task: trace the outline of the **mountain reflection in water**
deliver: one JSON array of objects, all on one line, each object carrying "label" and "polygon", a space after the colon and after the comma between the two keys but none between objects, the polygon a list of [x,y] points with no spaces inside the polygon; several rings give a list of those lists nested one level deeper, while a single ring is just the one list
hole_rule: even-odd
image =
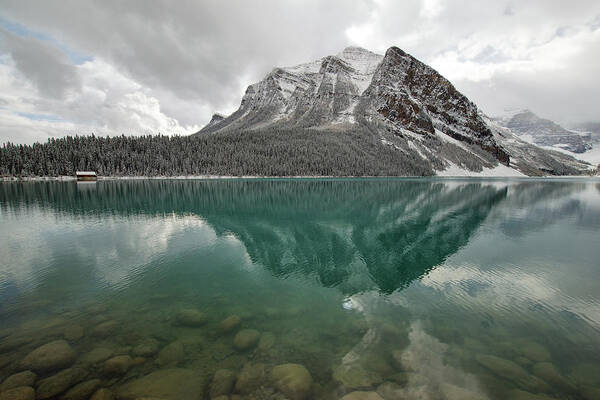
[{"label": "mountain reflection in water", "polygon": [[317,277],[319,283],[327,287],[339,287],[346,295],[374,287],[384,293],[390,293],[409,284],[443,261],[465,244],[494,207],[506,198],[507,188],[481,183],[449,184],[444,182],[386,181],[381,180],[281,181],[266,180],[262,181],[115,181],[98,182],[95,190],[80,191],[71,183],[31,183],[23,185],[2,185],[0,204],[5,207],[12,203],[7,199],[18,199],[22,211],[32,207],[48,207],[60,213],[90,218],[108,215],[137,215],[158,216],[171,214],[196,215],[206,222],[220,235],[233,235],[243,242],[252,262],[265,268],[278,277],[299,273]]},{"label": "mountain reflection in water", "polygon": [[[600,186],[592,180],[309,179],[259,180],[144,180],[102,181],[83,187],[71,182],[0,183],[0,322],[0,381],[18,370],[19,361],[38,346],[63,336],[63,328],[75,324],[83,328],[84,338],[72,343],[80,361],[97,346],[124,349],[152,340],[161,348],[183,342],[186,357],[177,365],[185,370],[202,371],[208,382],[218,369],[232,369],[238,377],[248,365],[269,369],[280,363],[298,363],[308,368],[315,382],[315,399],[336,399],[353,390],[379,391],[384,398],[457,398],[502,399],[536,394],[554,398],[589,399],[600,387],[594,371],[600,371],[600,320],[599,277]],[[223,334],[219,324],[227,316],[238,316],[243,328],[257,329],[271,348],[241,351],[232,347],[234,333]],[[162,369],[155,355],[107,385],[117,393],[140,376]],[[199,328],[182,327],[176,320],[180,310],[200,309],[208,321]],[[112,336],[99,338],[92,333],[105,321],[117,324]],[[259,398],[277,398],[261,392]]]}]

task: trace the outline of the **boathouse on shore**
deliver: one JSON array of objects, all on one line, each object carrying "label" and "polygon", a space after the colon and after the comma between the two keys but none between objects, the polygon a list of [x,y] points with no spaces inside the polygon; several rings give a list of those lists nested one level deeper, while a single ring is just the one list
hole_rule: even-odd
[{"label": "boathouse on shore", "polygon": [[76,171],[76,177],[78,181],[95,181],[97,180],[97,176],[96,172],[92,171]]}]

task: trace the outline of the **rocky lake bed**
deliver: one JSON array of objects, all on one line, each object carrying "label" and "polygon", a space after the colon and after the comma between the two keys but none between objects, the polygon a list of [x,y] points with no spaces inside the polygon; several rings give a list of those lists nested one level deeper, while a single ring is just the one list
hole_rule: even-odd
[{"label": "rocky lake bed", "polygon": [[[565,367],[553,353],[553,348],[534,337],[515,338],[503,331],[478,327],[467,336],[454,329],[434,327],[428,333],[421,325],[408,322],[368,321],[355,313],[346,313],[336,323],[337,329],[328,331],[323,327],[317,332],[300,324],[289,332],[290,320],[311,320],[300,316],[311,312],[300,307],[256,309],[230,308],[238,313],[216,312],[215,305],[203,308],[188,305],[184,308],[175,308],[168,305],[174,299],[158,296],[147,305],[131,310],[120,310],[118,304],[93,305],[80,310],[58,312],[51,317],[38,318],[2,329],[0,345],[0,400],[62,399],[67,400],[143,399],[288,399],[292,400],[317,399],[371,400],[416,399],[564,399],[597,399],[600,394],[600,366],[592,359]],[[371,335],[378,338],[377,344],[357,349],[370,342]],[[214,299],[216,304],[224,303],[226,299]]]}]

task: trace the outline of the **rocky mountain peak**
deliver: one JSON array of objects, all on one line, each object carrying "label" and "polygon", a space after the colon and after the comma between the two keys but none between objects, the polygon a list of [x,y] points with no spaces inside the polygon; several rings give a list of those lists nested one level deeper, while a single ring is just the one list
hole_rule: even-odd
[{"label": "rocky mountain peak", "polygon": [[[219,122],[209,124],[198,133],[205,134],[230,131],[275,130],[304,130],[310,127],[319,132],[360,132],[378,142],[378,146],[390,146],[401,152],[415,163],[431,163],[438,171],[451,166],[461,169],[491,168],[499,162],[507,166],[511,165],[509,146],[516,149],[514,134],[503,131],[483,115],[474,103],[456,89],[453,84],[435,70],[398,47],[390,47],[383,56],[359,47],[347,47],[339,53],[296,66],[275,68],[260,81],[248,86],[238,110]],[[538,163],[525,173],[558,173],[568,170],[540,152]],[[525,155],[534,152],[523,142],[516,153],[519,167],[525,170]]]},{"label": "rocky mountain peak", "polygon": [[396,126],[423,135],[435,135],[437,130],[454,139],[470,144],[476,144],[493,154],[499,161],[509,164],[508,154],[494,141],[492,133],[475,104],[462,94],[446,79],[435,70],[397,47],[390,47],[374,75],[370,86],[364,94],[373,99],[374,107],[379,114]]},{"label": "rocky mountain peak", "polygon": [[346,46],[348,47],[344,48],[340,54],[375,54],[370,51],[370,50],[363,48],[359,46]]},{"label": "rocky mountain peak", "polygon": [[[241,102],[240,109],[218,125],[218,129],[253,129],[274,124],[290,126],[315,127],[332,126],[345,123],[354,124],[376,119],[398,132],[409,131],[418,134],[435,136],[438,131],[460,141],[481,146],[507,164],[508,158],[494,141],[491,132],[481,117],[477,107],[436,71],[397,47],[390,47],[383,57],[360,47],[348,47],[340,53],[294,67],[274,68],[262,81],[249,86]],[[215,125],[210,124],[200,132],[215,131]]]}]

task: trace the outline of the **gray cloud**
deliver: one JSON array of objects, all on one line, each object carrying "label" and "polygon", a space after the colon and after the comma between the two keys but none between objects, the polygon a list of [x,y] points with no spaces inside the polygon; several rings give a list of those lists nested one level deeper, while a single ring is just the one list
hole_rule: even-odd
[{"label": "gray cloud", "polygon": [[[149,3],[145,1],[82,1],[38,2],[35,7],[16,1],[6,0],[3,8],[7,17],[29,26],[40,29],[82,51],[108,61],[143,85],[158,91],[169,92],[172,98],[195,102],[200,106],[209,104],[216,109],[231,107],[234,98],[238,101],[249,80],[257,80],[276,65],[284,63],[298,63],[330,53],[338,52],[348,42],[343,31],[349,24],[359,21],[368,9],[366,1],[357,2],[350,8],[345,0],[321,2],[316,0],[283,2],[276,0],[268,0],[257,3],[245,1],[182,1],[175,3],[166,0]],[[198,123],[198,116],[173,115],[185,123]]]},{"label": "gray cloud", "polygon": [[487,80],[478,82],[462,79],[454,82],[457,87],[472,98],[479,99],[487,112],[493,115],[500,113],[508,107],[519,108],[529,108],[541,116],[554,120],[558,120],[567,125],[572,125],[582,121],[600,121],[600,81],[595,78],[600,70],[600,40],[575,53],[568,63],[568,68],[558,68],[542,72],[535,70],[497,71]]},{"label": "gray cloud", "polygon": [[[145,102],[157,100],[145,113],[146,128],[201,125],[209,121],[212,111],[229,112],[236,108],[247,85],[259,80],[275,66],[293,65],[338,52],[348,45],[360,45],[382,53],[390,46],[397,45],[436,68],[490,114],[507,107],[528,107],[547,117],[570,122],[597,119],[596,93],[600,91],[600,82],[592,73],[600,67],[600,2],[593,0],[573,0],[567,5],[561,0],[546,0],[481,2],[477,0],[328,0],[204,1],[96,1],[64,0],[60,2],[1,0],[0,17],[48,36],[82,54],[91,56],[100,65],[111,65],[112,73],[129,82],[125,87],[145,95]],[[83,121],[100,124],[107,129],[132,129],[133,123],[124,113],[116,113],[110,97],[98,102],[103,107],[79,111],[74,103],[67,112],[47,99],[63,96],[69,89],[85,92],[81,100],[106,89],[96,87],[89,71],[83,88],[68,70],[73,67],[62,51],[51,43],[10,34],[10,53],[16,69],[39,89],[41,98],[30,99],[29,103],[43,104],[47,112],[58,113],[69,121]],[[136,96],[118,91],[131,109]],[[176,123],[160,122],[165,118],[172,118]]]},{"label": "gray cloud", "polygon": [[41,94],[53,98],[63,98],[68,90],[80,90],[81,84],[77,70],[70,62],[68,58],[63,52],[47,42],[31,37],[21,37],[0,28],[1,48],[10,54],[20,72],[35,84]]}]

